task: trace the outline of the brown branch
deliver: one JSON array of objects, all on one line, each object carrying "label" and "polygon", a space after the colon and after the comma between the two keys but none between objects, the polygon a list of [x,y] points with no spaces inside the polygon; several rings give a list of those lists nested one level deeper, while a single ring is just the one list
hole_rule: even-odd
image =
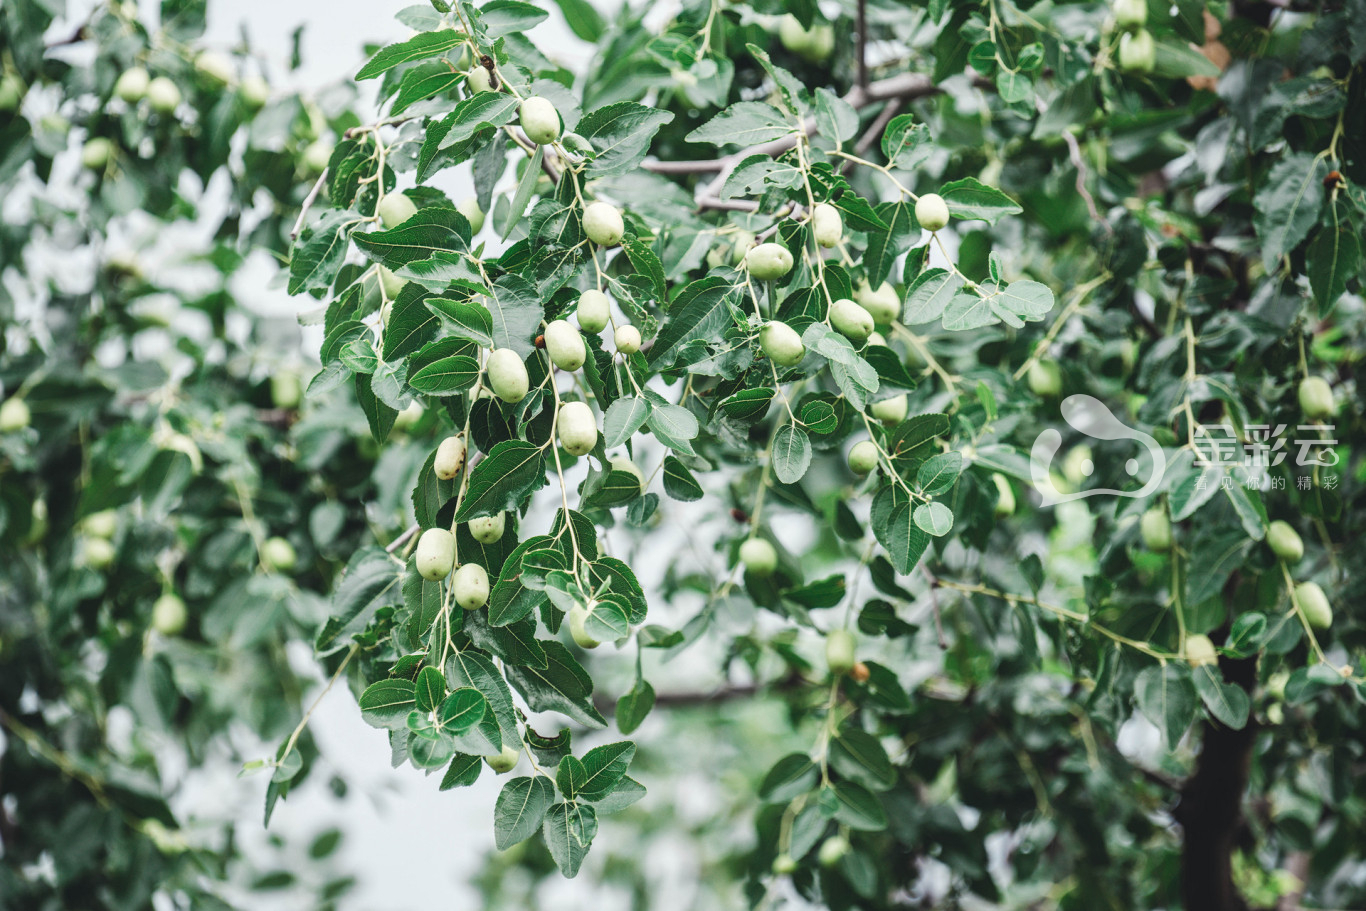
[{"label": "brown branch", "polygon": [[325,167],[303,202],[295,223],[290,233],[291,242],[297,239],[303,227],[305,219],[309,210],[319,194],[329,173],[329,169]]},{"label": "brown branch", "polygon": [[1285,864],[1285,870],[1297,879],[1297,884],[1292,891],[1282,896],[1276,906],[1276,911],[1299,911],[1306,887],[1312,858],[1308,852],[1300,851],[1293,851],[1288,857]]},{"label": "brown branch", "polygon": [[[888,124],[902,108],[902,101],[898,99],[892,99],[884,107],[875,120],[855,144],[854,153],[860,157],[864,157],[871,146],[876,143],[885,131]],[[846,177],[852,172],[857,164],[851,159],[844,162],[843,173]]]}]

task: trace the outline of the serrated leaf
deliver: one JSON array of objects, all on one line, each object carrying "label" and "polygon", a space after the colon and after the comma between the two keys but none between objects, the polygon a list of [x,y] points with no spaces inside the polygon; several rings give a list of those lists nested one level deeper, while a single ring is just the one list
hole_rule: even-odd
[{"label": "serrated leaf", "polygon": [[494,831],[496,848],[506,850],[534,835],[541,827],[547,812],[555,801],[555,789],[548,778],[539,775],[532,777],[519,777],[506,782],[496,801],[494,812]]}]

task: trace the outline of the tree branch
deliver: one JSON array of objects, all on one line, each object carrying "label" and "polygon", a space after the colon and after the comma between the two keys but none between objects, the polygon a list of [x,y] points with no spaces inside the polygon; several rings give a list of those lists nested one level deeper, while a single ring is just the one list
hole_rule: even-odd
[{"label": "tree branch", "polygon": [[856,11],[856,79],[858,87],[867,87],[869,79],[866,55],[867,37],[867,27],[866,0],[858,0]]}]

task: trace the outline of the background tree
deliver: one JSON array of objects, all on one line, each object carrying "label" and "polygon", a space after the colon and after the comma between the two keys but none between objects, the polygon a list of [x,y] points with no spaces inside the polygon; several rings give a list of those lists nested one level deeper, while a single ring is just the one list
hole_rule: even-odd
[{"label": "background tree", "polygon": [[[331,607],[290,621],[308,630],[327,673],[356,692],[364,719],[387,732],[395,762],[439,774],[442,791],[507,772],[491,823],[500,850],[483,881],[492,901],[513,901],[539,877],[595,873],[649,895],[641,845],[667,831],[713,839],[719,825],[668,813],[687,754],[723,734],[778,758],[725,792],[756,823],[753,841],[702,854],[710,873],[741,878],[750,904],[793,895],[833,907],[955,906],[972,898],[1011,908],[1360,906],[1360,619],[1354,616],[1360,425],[1362,146],[1366,7],[932,4],[928,7],[689,3],[658,27],[627,6],[609,23],[593,7],[563,0],[559,14],[600,51],[585,74],[564,71],[526,36],[550,12],[511,0],[400,12],[413,37],[376,50],[355,78],[378,92],[380,115],[331,117],[338,139],[316,183],[281,182],[266,246],[295,234],[288,280],[326,336],[292,441],[318,441],[307,479],[282,479],[278,518]],[[1138,496],[1157,465],[1124,431],[1077,428],[1074,393],[1094,396],[1163,449],[1161,482]],[[284,726],[266,796],[268,814],[317,757],[302,727]],[[20,447],[48,438],[33,392],[5,393]],[[699,653],[720,672],[716,690],[676,688]],[[258,510],[270,497],[237,490],[225,461],[223,499]],[[472,200],[446,194],[452,172],[473,177]],[[120,584],[123,600],[147,618],[156,601]],[[1235,459],[1205,465],[1224,425]],[[339,531],[324,542],[311,517],[323,506]],[[119,149],[98,144],[83,155],[98,171]],[[362,414],[375,452],[346,418]],[[1069,499],[1099,487],[1131,494]]]}]

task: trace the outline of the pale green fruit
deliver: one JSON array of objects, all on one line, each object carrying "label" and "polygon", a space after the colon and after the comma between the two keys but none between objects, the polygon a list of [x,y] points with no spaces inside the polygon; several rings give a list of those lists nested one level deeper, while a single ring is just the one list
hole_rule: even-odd
[{"label": "pale green fruit", "polygon": [[778,555],[773,545],[764,538],[748,538],[739,548],[739,559],[747,571],[758,578],[767,578],[775,572],[778,561]]},{"label": "pale green fruit", "polygon": [[245,104],[252,110],[256,110],[264,106],[270,98],[271,90],[268,82],[259,75],[250,75],[243,79],[239,88],[240,94]]},{"label": "pale green fruit", "polygon": [[1056,362],[1048,360],[1037,360],[1031,364],[1027,373],[1027,379],[1030,389],[1037,395],[1044,397],[1051,397],[1056,396],[1061,392],[1062,384],[1060,367]]},{"label": "pale green fruit", "polygon": [[1326,629],[1331,626],[1333,619],[1332,609],[1326,595],[1316,582],[1303,582],[1295,586],[1294,593],[1295,600],[1310,626],[1319,629]]},{"label": "pale green fruit", "polygon": [[115,546],[108,540],[100,537],[85,537],[80,540],[78,562],[92,569],[101,570],[108,568],[112,563],[116,554]]},{"label": "pale green fruit", "polygon": [[777,364],[784,367],[791,367],[801,362],[805,355],[805,349],[800,337],[789,325],[779,321],[770,321],[761,329],[759,337],[761,348],[765,354]]},{"label": "pale green fruit", "polygon": [[381,289],[385,298],[392,301],[397,297],[407,281],[396,276],[393,272],[383,265],[378,265],[377,273]]},{"label": "pale green fruit", "polygon": [[779,855],[773,860],[771,869],[774,874],[782,876],[792,875],[798,869],[798,865],[795,859],[788,854],[784,853]]},{"label": "pale green fruit", "polygon": [[834,48],[835,38],[833,27],[827,22],[813,22],[810,30],[803,28],[799,20],[793,14],[786,14],[779,23],[779,38],[784,47],[808,62],[818,64],[828,60]]},{"label": "pale green fruit", "polygon": [[0,433],[13,433],[27,428],[31,420],[31,413],[29,408],[23,400],[17,397],[12,397],[0,405]]},{"label": "pale green fruit", "polygon": [[159,76],[150,80],[145,93],[150,107],[155,111],[162,114],[169,114],[174,112],[179,105],[182,98],[180,89],[172,80],[164,76]]},{"label": "pale green fruit", "polygon": [[521,751],[510,746],[504,746],[499,754],[485,758],[487,765],[497,774],[504,774],[516,767],[521,755]]},{"label": "pale green fruit", "polygon": [[1207,636],[1200,634],[1188,636],[1185,641],[1185,656],[1189,664],[1196,667],[1216,664],[1218,660],[1218,654],[1212,642]]},{"label": "pale green fruit", "polygon": [[492,91],[492,81],[488,70],[481,65],[473,68],[467,73],[466,82],[468,90],[472,93]]},{"label": "pale green fruit", "polygon": [[558,112],[550,101],[540,96],[532,96],[525,99],[520,106],[520,124],[527,137],[534,143],[541,145],[549,144],[559,138],[562,126]]},{"label": "pale green fruit", "polygon": [[826,658],[828,667],[832,674],[839,676],[846,674],[853,669],[855,662],[856,639],[852,632],[843,628],[837,628],[828,633],[826,639]]},{"label": "pale green fruit", "polygon": [[90,514],[81,521],[80,525],[83,532],[88,535],[107,540],[112,538],[117,531],[118,523],[117,513],[111,509]]},{"label": "pale green fruit", "polygon": [[840,211],[833,206],[826,203],[820,203],[814,207],[812,216],[813,232],[817,243],[821,246],[827,248],[834,248],[841,242],[843,235],[843,220]]},{"label": "pale green fruit", "polygon": [[874,331],[869,336],[867,340],[867,345],[872,346],[878,346],[887,347],[887,340],[880,332]]},{"label": "pale green fruit", "polygon": [[842,836],[837,835],[826,839],[821,845],[818,852],[818,863],[825,868],[833,868],[852,850],[849,841]]},{"label": "pale green fruit", "polygon": [[926,194],[918,198],[915,208],[916,217],[922,228],[935,233],[946,226],[950,217],[949,209],[944,199],[937,194]]},{"label": "pale green fruit", "polygon": [[135,66],[123,72],[119,77],[114,86],[114,95],[129,104],[136,104],[146,95],[150,81],[150,77],[146,69],[139,66]]},{"label": "pale green fruit", "polygon": [[1314,376],[1305,378],[1298,386],[1298,402],[1305,417],[1312,420],[1321,420],[1331,417],[1335,411],[1334,395],[1331,386],[1324,378]]},{"label": "pale green fruit", "polygon": [[401,225],[417,213],[418,207],[407,195],[399,192],[385,194],[378,204],[376,211],[385,227],[392,228]]},{"label": "pale green fruit", "polygon": [[488,383],[494,394],[507,403],[516,403],[524,399],[529,390],[529,377],[523,360],[514,350],[504,348],[494,350],[488,358],[487,369]]},{"label": "pale green fruit", "polygon": [[568,614],[568,621],[571,637],[581,648],[588,649],[596,648],[602,643],[586,632],[586,622],[589,615],[587,609],[575,605]]},{"label": "pale green fruit", "polygon": [[213,51],[202,51],[195,57],[195,66],[198,71],[206,76],[211,80],[220,84],[226,84],[232,81],[235,75],[235,71],[231,61],[221,54]]},{"label": "pale green fruit", "polygon": [[276,408],[290,410],[297,408],[301,402],[303,392],[302,383],[299,375],[291,370],[281,370],[271,376],[270,385],[272,402]]},{"label": "pale green fruit", "polygon": [[1142,28],[1136,32],[1123,34],[1120,39],[1118,54],[1119,67],[1126,71],[1140,73],[1151,73],[1154,67],[1156,58],[1156,46],[1152,34]]},{"label": "pale green fruit", "polygon": [[465,442],[461,436],[450,436],[442,440],[437,449],[433,463],[433,471],[437,478],[444,480],[452,480],[459,474],[465,463],[467,450]]},{"label": "pale green fruit", "polygon": [[579,330],[563,319],[557,319],[548,324],[544,333],[545,349],[554,365],[562,370],[573,371],[582,367],[586,359],[587,353],[585,342]]},{"label": "pale green fruit", "polygon": [[788,273],[793,267],[793,258],[791,253],[780,244],[768,242],[754,247],[748,251],[745,257],[746,267],[753,277],[763,280],[771,280],[780,278]]},{"label": "pale green fruit", "polygon": [[453,595],[456,602],[466,611],[476,610],[486,604],[489,596],[490,588],[488,576],[484,567],[475,563],[464,563],[456,571],[453,582]]},{"label": "pale green fruit", "polygon": [[994,509],[995,518],[1003,518],[1012,515],[1016,508],[1016,501],[1014,491],[1007,479],[999,473],[993,473],[992,478],[997,491],[997,499]]},{"label": "pale green fruit", "polygon": [[614,344],[617,351],[624,355],[632,354],[640,350],[642,340],[639,330],[633,325],[626,324],[617,327],[614,333]]},{"label": "pale green fruit", "polygon": [[1301,560],[1304,553],[1304,544],[1299,534],[1288,522],[1277,520],[1270,523],[1266,535],[1267,542],[1278,559],[1293,564]]},{"label": "pale green fruit", "polygon": [[93,171],[103,171],[115,155],[115,145],[106,137],[95,137],[88,140],[82,148],[82,166]]},{"label": "pale green fruit", "polygon": [[624,223],[621,211],[612,205],[602,202],[593,202],[586,207],[582,219],[585,232],[590,241],[601,246],[614,246],[619,244],[624,234]]},{"label": "pale green fruit", "polygon": [[166,593],[159,597],[153,606],[152,615],[152,628],[163,636],[177,636],[184,630],[187,620],[187,609],[183,599],[172,593]]},{"label": "pale green fruit", "polygon": [[500,512],[495,515],[471,519],[468,524],[471,536],[478,542],[482,544],[490,544],[497,543],[502,537],[505,531],[506,523],[506,517],[505,513]]},{"label": "pale green fruit", "polygon": [[866,281],[861,281],[855,292],[855,301],[871,314],[875,323],[879,325],[889,325],[900,316],[903,304],[901,297],[894,286],[885,281],[876,289],[872,289]]},{"label": "pale green fruit", "polygon": [[295,549],[288,540],[278,536],[269,538],[262,543],[261,557],[262,563],[268,571],[290,572],[296,566],[297,556]]},{"label": "pale green fruit", "polygon": [[11,112],[19,109],[26,91],[25,85],[17,75],[10,73],[5,73],[0,79],[0,111]]},{"label": "pale green fruit", "polygon": [[582,456],[588,454],[596,444],[599,437],[595,418],[590,407],[582,402],[572,401],[562,404],[558,414],[558,435],[561,446],[573,456]]},{"label": "pale green fruit", "polygon": [[454,565],[456,549],[455,538],[448,529],[440,528],[432,528],[424,531],[419,539],[414,558],[414,564],[421,577],[428,581],[438,581],[449,575]]},{"label": "pale green fruit", "polygon": [[610,303],[607,295],[597,289],[589,289],[582,292],[579,298],[577,306],[577,318],[580,326],[584,331],[596,334],[600,332],[607,326],[610,316]]},{"label": "pale green fruit", "polygon": [[845,298],[834,300],[829,311],[830,322],[833,328],[846,337],[854,341],[863,341],[873,332],[874,320],[870,313],[852,300]]},{"label": "pale green fruit", "polygon": [[393,426],[395,430],[406,431],[417,425],[426,411],[420,401],[413,401],[396,415]]},{"label": "pale green fruit", "polygon": [[848,463],[851,470],[860,476],[868,474],[878,466],[879,460],[879,452],[876,444],[869,440],[863,440],[856,443],[850,450],[848,457]]},{"label": "pale green fruit", "polygon": [[732,244],[730,261],[732,265],[738,266],[744,261],[749,251],[755,243],[756,236],[753,232],[741,229],[735,232]]},{"label": "pale green fruit", "polygon": [[329,166],[330,160],[333,150],[332,144],[324,139],[317,139],[305,147],[302,154],[302,162],[305,169],[312,173],[320,173]]},{"label": "pale green fruit", "polygon": [[868,405],[869,413],[875,418],[885,424],[892,425],[898,424],[906,418],[909,406],[907,396],[903,394]]},{"label": "pale green fruit", "polygon": [[470,224],[473,234],[477,235],[481,230],[485,222],[485,214],[479,207],[477,198],[473,196],[463,198],[457,206],[457,211],[461,213]]},{"label": "pale green fruit", "polygon": [[1151,508],[1142,515],[1140,522],[1140,534],[1145,547],[1155,552],[1164,552],[1171,549],[1173,541],[1171,524],[1165,511],[1161,506]]},{"label": "pale green fruit", "polygon": [[1145,25],[1148,17],[1148,9],[1146,0],[1114,0],[1113,10],[1116,26],[1123,30],[1138,29]]},{"label": "pale green fruit", "polygon": [[610,468],[614,471],[626,472],[634,475],[638,482],[641,489],[645,486],[646,480],[642,471],[630,458],[618,457],[610,460]]}]

